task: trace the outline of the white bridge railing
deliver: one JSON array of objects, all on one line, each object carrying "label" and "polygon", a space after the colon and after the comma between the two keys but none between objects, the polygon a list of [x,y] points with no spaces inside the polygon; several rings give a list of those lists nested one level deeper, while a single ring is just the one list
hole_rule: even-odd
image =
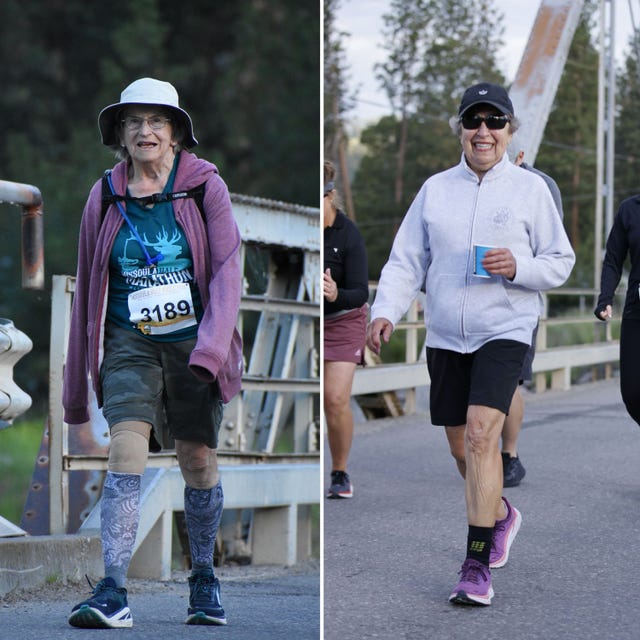
[{"label": "white bridge railing", "polygon": [[[609,377],[619,358],[619,341],[612,338],[612,323],[603,323],[595,318],[592,311],[597,291],[590,289],[574,289],[566,288],[545,293],[545,314],[541,317],[536,346],[536,355],[533,363],[534,385],[536,392],[542,392],[548,388],[565,391],[572,386],[572,369],[604,365],[604,376]],[[366,367],[357,369],[352,390],[352,396],[404,391],[403,413],[411,414],[416,412],[416,389],[430,384],[425,358],[425,349],[419,338],[425,333],[422,311],[424,300],[423,296],[414,300],[406,316],[394,329],[405,333],[405,362],[391,363],[375,363],[369,358]],[[593,325],[592,342],[548,347],[549,329],[565,325]],[[550,318],[546,314],[550,297],[569,296],[578,298],[577,314]],[[373,293],[376,284],[369,286]],[[385,358],[385,346],[381,357]]]},{"label": "white bridge railing", "polygon": [[[318,419],[320,380],[317,364],[320,305],[319,214],[318,209],[232,194],[234,213],[243,238],[242,258],[245,287],[238,324],[249,352],[241,393],[227,405],[220,435],[219,455],[220,473],[225,489],[225,512],[219,537],[228,549],[237,548],[255,564],[293,564],[312,555],[312,539],[318,535],[312,507],[320,502],[320,441]],[[71,428],[64,422],[61,402],[63,372],[75,279],[70,276],[53,276],[50,364],[49,443],[49,534],[78,533],[93,535],[99,528],[99,490],[107,464],[108,428],[96,406],[91,406],[91,422]],[[149,455],[148,468],[144,476],[140,527],[130,575],[166,578],[170,575],[173,513],[183,510],[183,484],[173,449],[165,449],[162,453]]]}]

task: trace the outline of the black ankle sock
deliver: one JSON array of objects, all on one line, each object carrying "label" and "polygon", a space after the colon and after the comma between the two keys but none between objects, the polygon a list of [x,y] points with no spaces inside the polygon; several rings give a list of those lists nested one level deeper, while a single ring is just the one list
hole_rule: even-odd
[{"label": "black ankle sock", "polygon": [[469,525],[468,531],[467,552],[467,558],[472,558],[487,566],[490,564],[490,554],[493,530],[491,527],[481,527]]}]

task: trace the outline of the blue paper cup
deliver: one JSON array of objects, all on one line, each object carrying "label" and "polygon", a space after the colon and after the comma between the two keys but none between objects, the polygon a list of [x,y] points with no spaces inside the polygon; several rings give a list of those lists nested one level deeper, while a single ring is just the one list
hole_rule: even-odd
[{"label": "blue paper cup", "polygon": [[493,248],[492,246],[474,245],[473,249],[474,251],[474,275],[480,277],[484,277],[486,278],[491,277],[491,274],[484,269],[482,265],[482,261],[487,251]]}]

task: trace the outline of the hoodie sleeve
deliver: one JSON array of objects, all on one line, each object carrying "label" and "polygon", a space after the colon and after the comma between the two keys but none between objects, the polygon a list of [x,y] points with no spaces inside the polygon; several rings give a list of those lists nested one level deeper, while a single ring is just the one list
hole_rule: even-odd
[{"label": "hoodie sleeve", "polygon": [[198,339],[189,361],[192,372],[199,378],[208,382],[214,381],[227,361],[236,326],[240,303],[242,277],[240,261],[241,237],[232,210],[228,189],[219,175],[214,174],[207,182],[204,204],[208,245],[205,249],[209,254],[211,274],[208,284],[208,300],[198,332]]},{"label": "hoodie sleeve", "polygon": [[350,224],[349,245],[346,254],[344,269],[345,276],[344,287],[338,289],[337,298],[333,305],[338,309],[352,309],[362,306],[368,299],[369,294],[368,285],[368,268],[367,255],[364,241],[360,233],[354,224]]},{"label": "hoodie sleeve", "polygon": [[629,252],[628,231],[626,227],[626,212],[629,208],[630,200],[622,203],[615,218],[606,243],[606,249],[601,272],[600,294],[598,299],[597,308],[613,304],[615,293],[621,278],[626,257]]},{"label": "hoodie sleeve", "polygon": [[378,318],[386,318],[395,326],[406,312],[419,290],[425,283],[427,269],[430,259],[430,247],[426,224],[423,215],[427,187],[425,183],[411,205],[395,237],[389,258],[382,270],[374,302],[371,309],[371,320]]},{"label": "hoodie sleeve", "polygon": [[69,424],[80,424],[89,421],[88,398],[88,337],[91,332],[88,326],[88,303],[89,281],[96,248],[96,240],[99,229],[101,204],[101,183],[99,180],[92,189],[84,209],[79,230],[78,257],[75,291],[73,298],[67,354],[64,371],[63,396],[64,420]]},{"label": "hoodie sleeve", "polygon": [[568,279],[575,262],[575,255],[550,192],[545,183],[539,178],[535,190],[527,196],[534,211],[529,231],[531,247],[533,255],[516,255],[516,274],[512,283],[534,290],[543,291],[560,286]]}]

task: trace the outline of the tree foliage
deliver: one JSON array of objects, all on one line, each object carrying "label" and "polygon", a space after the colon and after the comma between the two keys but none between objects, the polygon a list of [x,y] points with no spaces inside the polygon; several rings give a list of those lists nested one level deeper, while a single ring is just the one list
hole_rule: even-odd
[{"label": "tree foliage", "polygon": [[619,74],[617,84],[618,90],[617,103],[618,107],[615,140],[616,159],[615,166],[615,202],[619,204],[624,199],[640,192],[640,128],[637,124],[640,120],[640,33],[636,32],[630,39],[630,52]]},{"label": "tree foliage", "polygon": [[353,193],[359,215],[358,222],[368,247],[370,278],[377,279],[388,254],[392,238],[411,201],[427,177],[457,162],[461,147],[449,129],[448,118],[455,113],[464,88],[474,83],[485,80],[501,83],[505,80],[498,70],[496,59],[502,36],[501,14],[495,10],[490,0],[393,0],[389,11],[384,17],[383,46],[388,52],[388,59],[377,68],[377,77],[389,100],[392,114],[367,127],[362,133],[361,140],[366,149],[353,182]]},{"label": "tree foliage", "polygon": [[336,14],[339,8],[340,0],[324,0],[324,49],[323,72],[324,106],[324,154],[325,158],[337,164],[339,156],[339,146],[344,139],[344,124],[345,114],[353,107],[353,99],[348,89],[348,67],[345,59],[344,40],[349,37],[348,33],[338,31],[336,25]]},{"label": "tree foliage", "polygon": [[[390,113],[362,131],[361,142],[365,149],[354,179],[353,192],[359,215],[358,223],[367,243],[371,279],[377,279],[387,257],[395,231],[415,194],[427,177],[456,163],[460,153],[459,142],[452,136],[446,120],[455,112],[464,89],[479,80],[505,83],[495,63],[502,36],[501,19],[489,0],[394,0],[381,36],[389,57],[378,69],[378,78],[390,102]],[[594,271],[594,216],[596,200],[596,172],[598,52],[594,43],[596,4],[590,0],[585,3],[549,117],[535,165],[553,177],[559,185],[563,198],[566,228],[577,255],[577,261],[569,282],[571,286],[592,287]],[[617,203],[630,194],[640,192],[638,174],[640,135],[637,125],[640,110],[640,37],[630,43],[630,53],[618,80],[619,92],[617,117],[615,193]],[[398,199],[398,171],[404,184]],[[398,163],[399,151],[404,148],[404,162]]]},{"label": "tree foliage", "polygon": [[536,167],[551,175],[557,182],[563,198],[564,220],[566,229],[577,257],[569,282],[575,286],[589,287],[593,285],[594,219],[596,196],[597,97],[598,93],[598,53],[592,41],[592,23],[593,7],[587,4],[575,33],[536,160]]},{"label": "tree foliage", "polygon": [[[0,8],[0,52],[5,63],[0,70],[3,152],[0,158],[0,179],[36,185],[42,191],[44,202],[46,286],[49,291],[51,273],[75,273],[77,234],[82,209],[92,183],[115,162],[111,152],[100,144],[96,118],[101,108],[118,101],[123,88],[138,77],[151,76],[169,81],[178,89],[181,105],[191,114],[198,143],[195,153],[217,164],[231,191],[313,206],[318,204],[320,117],[320,6],[312,0],[256,0],[211,2],[207,0],[114,0],[107,4],[70,0],[2,1]],[[10,318],[34,340],[34,350],[20,365],[15,377],[30,394],[46,398],[49,339],[49,294],[20,291],[19,209],[2,203],[2,231],[0,315]]]}]

